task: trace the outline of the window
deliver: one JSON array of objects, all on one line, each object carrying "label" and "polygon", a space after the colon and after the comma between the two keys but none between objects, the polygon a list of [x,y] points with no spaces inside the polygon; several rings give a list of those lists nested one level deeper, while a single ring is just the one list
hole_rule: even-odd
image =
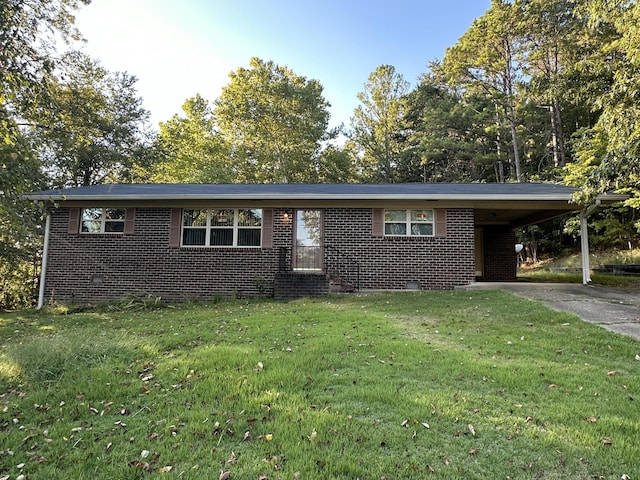
[{"label": "window", "polygon": [[386,236],[434,236],[434,214],[433,210],[403,210],[385,210],[384,215],[384,231]]},{"label": "window", "polygon": [[87,234],[118,233],[124,233],[125,227],[125,222],[126,210],[113,208],[88,208],[82,209],[81,226],[80,231]]},{"label": "window", "polygon": [[182,246],[242,247],[257,247],[261,246],[262,210],[258,209],[214,209],[210,210],[192,209],[184,209],[182,223]]}]

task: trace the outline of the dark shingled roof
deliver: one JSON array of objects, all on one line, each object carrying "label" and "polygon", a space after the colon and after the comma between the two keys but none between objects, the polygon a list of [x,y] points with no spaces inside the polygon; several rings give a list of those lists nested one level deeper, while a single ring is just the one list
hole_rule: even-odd
[{"label": "dark shingled roof", "polygon": [[269,200],[292,199],[323,200],[370,200],[374,199],[439,200],[562,200],[569,201],[577,189],[562,185],[539,183],[412,183],[410,184],[107,184],[34,192],[26,197],[35,200],[51,201],[132,200],[242,200]]}]

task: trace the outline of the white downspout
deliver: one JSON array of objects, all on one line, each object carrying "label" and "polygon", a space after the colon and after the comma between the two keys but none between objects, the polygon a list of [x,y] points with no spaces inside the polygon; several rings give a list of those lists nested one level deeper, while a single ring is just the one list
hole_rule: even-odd
[{"label": "white downspout", "polygon": [[597,199],[595,204],[580,212],[580,227],[581,245],[582,267],[582,272],[583,284],[586,285],[592,281],[590,274],[589,242],[588,237],[588,229],[587,220],[590,215],[599,207],[601,203],[599,199]]},{"label": "white downspout", "polygon": [[42,308],[44,304],[46,271],[47,267],[50,230],[51,215],[47,212],[46,218],[42,260],[40,280],[38,301],[37,308],[38,310]]}]

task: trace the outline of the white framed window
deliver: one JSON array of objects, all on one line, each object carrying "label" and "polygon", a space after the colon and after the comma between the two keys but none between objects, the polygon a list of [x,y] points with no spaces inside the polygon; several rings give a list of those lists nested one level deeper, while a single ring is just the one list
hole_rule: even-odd
[{"label": "white framed window", "polygon": [[80,232],[84,234],[120,234],[125,232],[125,223],[126,209],[122,208],[82,208]]},{"label": "white framed window", "polygon": [[412,209],[397,209],[393,210],[384,210],[384,232],[385,236],[434,236],[434,211],[431,209],[422,209],[418,210]]},{"label": "white framed window", "polygon": [[226,208],[224,209],[184,209],[182,219],[182,246],[219,247],[260,247],[262,234],[262,209],[242,209]]}]

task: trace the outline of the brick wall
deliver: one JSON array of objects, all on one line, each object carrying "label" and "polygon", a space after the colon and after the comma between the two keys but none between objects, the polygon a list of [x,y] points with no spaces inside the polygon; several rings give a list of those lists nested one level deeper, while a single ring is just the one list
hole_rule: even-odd
[{"label": "brick wall", "polygon": [[517,257],[515,251],[516,238],[514,230],[507,226],[496,226],[492,227],[486,226],[483,229],[484,269],[484,277],[479,280],[490,282],[511,282],[516,281],[517,271]]},{"label": "brick wall", "polygon": [[[58,302],[79,304],[96,303],[120,298],[128,294],[154,294],[169,300],[204,299],[217,295],[228,297],[241,296],[272,295],[273,279],[278,267],[277,249],[245,248],[169,248],[170,209],[137,208],[134,235],[77,235],[67,233],[69,210],[62,208],[52,211],[49,258],[46,279],[46,301],[53,299]],[[279,242],[286,240],[287,228],[279,227],[273,231]]]},{"label": "brick wall", "polygon": [[275,299],[293,299],[314,296],[323,296],[329,294],[329,285],[326,276],[322,274],[291,272],[277,272],[274,281],[273,295]]},{"label": "brick wall", "polygon": [[[204,299],[217,295],[230,296],[274,295],[274,280],[281,266],[280,247],[290,247],[292,243],[293,209],[274,209],[273,246],[269,248],[177,248],[169,246],[170,208],[136,208],[134,233],[127,235],[81,235],[68,233],[69,209],[61,208],[52,211],[49,253],[44,300],[80,304],[95,303],[117,299],[129,294],[154,294],[169,300]],[[324,210],[324,244],[338,250],[350,261],[359,264],[361,289],[403,289],[415,281],[420,289],[450,289],[457,285],[465,285],[474,281],[474,256],[473,209],[451,209],[447,211],[447,237],[375,237],[372,232],[372,209],[330,208]]]},{"label": "brick wall", "polygon": [[474,214],[472,209],[447,209],[447,235],[443,237],[376,237],[372,235],[372,210],[367,208],[358,209],[330,208],[324,211],[324,239],[325,245],[338,249],[341,254],[360,264],[360,289],[405,289],[411,283],[417,282],[419,289],[451,289],[456,286],[469,284],[474,281]]}]

